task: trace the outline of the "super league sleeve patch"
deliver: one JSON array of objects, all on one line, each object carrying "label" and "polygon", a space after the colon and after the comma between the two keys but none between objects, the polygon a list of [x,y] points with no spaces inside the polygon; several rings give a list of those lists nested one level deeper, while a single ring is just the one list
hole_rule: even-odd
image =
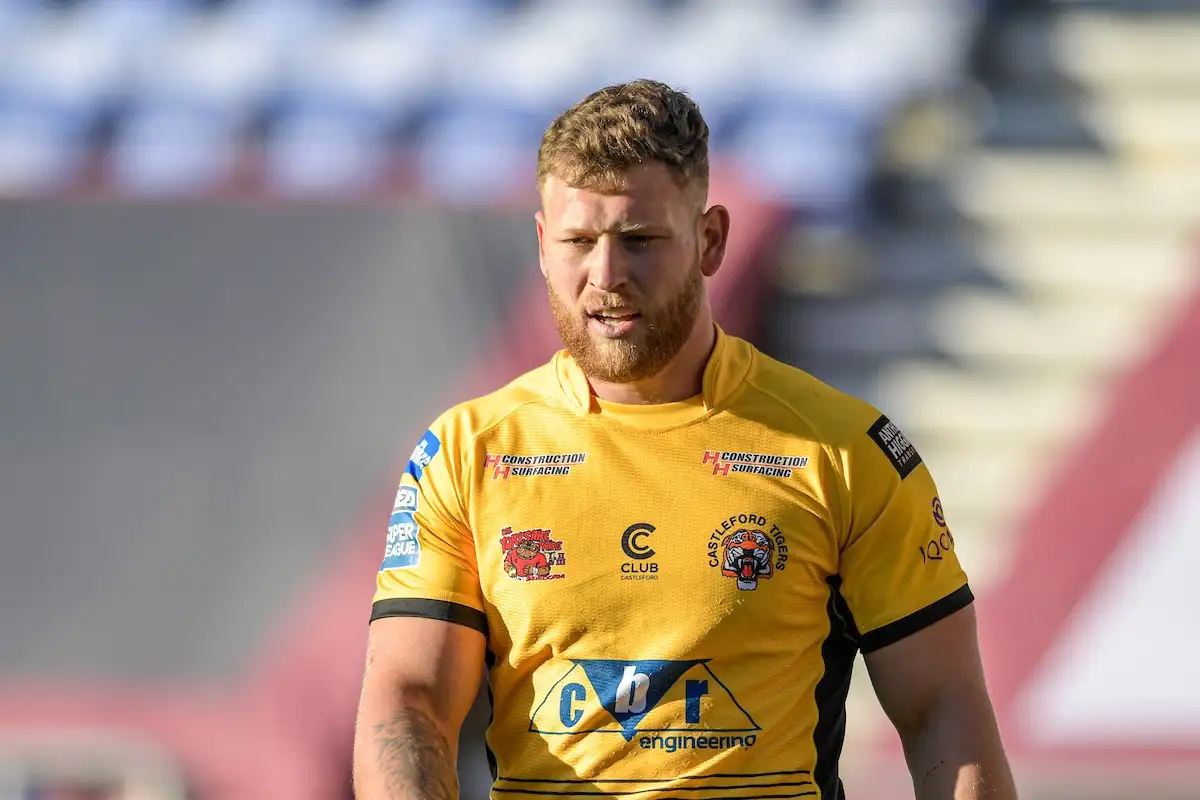
[{"label": "super league sleeve patch", "polygon": [[410,569],[419,566],[421,552],[419,536],[420,530],[411,512],[397,511],[390,516],[384,559],[380,568],[381,573],[391,570]]},{"label": "super league sleeve patch", "polygon": [[902,479],[906,478],[922,461],[921,457],[906,435],[891,421],[885,415],[881,415],[868,431],[868,436],[875,442],[888,458]]}]

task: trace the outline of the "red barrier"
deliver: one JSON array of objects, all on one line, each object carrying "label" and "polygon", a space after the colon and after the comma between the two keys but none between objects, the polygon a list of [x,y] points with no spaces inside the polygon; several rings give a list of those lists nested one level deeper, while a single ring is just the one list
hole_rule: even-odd
[{"label": "red barrier", "polygon": [[[1032,770],[1065,771],[1072,762],[1090,770],[1118,764],[1200,764],[1200,747],[1181,738],[1152,745],[1129,738],[1125,744],[1047,747],[1029,740],[1021,710],[1031,684],[1090,592],[1095,591],[1119,546],[1128,543],[1135,523],[1195,430],[1200,430],[1200,290],[1154,352],[1115,387],[1111,405],[1087,441],[1074,453],[1017,531],[1013,573],[980,603],[980,635],[991,691],[1011,752]],[[1147,647],[1146,658],[1154,658],[1152,642],[1128,642],[1130,648]],[[1177,667],[1194,672],[1192,664]]]}]

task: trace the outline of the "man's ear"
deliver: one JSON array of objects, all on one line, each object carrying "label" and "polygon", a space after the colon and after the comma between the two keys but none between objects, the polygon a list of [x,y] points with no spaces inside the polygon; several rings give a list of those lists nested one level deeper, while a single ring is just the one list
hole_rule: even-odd
[{"label": "man's ear", "polygon": [[538,240],[539,266],[544,277],[548,277],[545,255],[545,217],[543,211],[538,210],[535,215],[535,220]]},{"label": "man's ear", "polygon": [[705,277],[713,277],[719,270],[724,260],[727,248],[731,221],[727,207],[715,205],[702,215],[700,220],[701,270]]}]

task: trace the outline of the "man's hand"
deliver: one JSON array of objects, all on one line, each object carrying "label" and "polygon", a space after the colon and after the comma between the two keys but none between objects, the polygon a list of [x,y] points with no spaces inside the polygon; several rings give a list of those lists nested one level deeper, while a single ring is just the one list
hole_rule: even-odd
[{"label": "man's hand", "polygon": [[459,730],[478,689],[484,658],[484,637],[479,631],[453,623],[419,618],[397,617],[376,620],[371,624],[367,660],[354,743],[354,787],[356,800],[455,800],[458,796],[456,756]]},{"label": "man's hand", "polygon": [[971,605],[922,630],[864,657],[879,701],[900,735],[918,800],[1015,800],[1017,796],[987,691],[978,649],[975,612]]}]

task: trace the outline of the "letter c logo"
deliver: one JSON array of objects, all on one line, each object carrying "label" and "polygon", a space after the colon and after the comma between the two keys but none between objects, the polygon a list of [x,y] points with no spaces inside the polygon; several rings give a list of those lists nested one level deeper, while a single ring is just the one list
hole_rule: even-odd
[{"label": "letter c logo", "polygon": [[627,528],[623,533],[621,543],[622,549],[627,556],[636,560],[644,560],[654,556],[656,552],[642,541],[657,529],[650,523],[635,523]]}]

